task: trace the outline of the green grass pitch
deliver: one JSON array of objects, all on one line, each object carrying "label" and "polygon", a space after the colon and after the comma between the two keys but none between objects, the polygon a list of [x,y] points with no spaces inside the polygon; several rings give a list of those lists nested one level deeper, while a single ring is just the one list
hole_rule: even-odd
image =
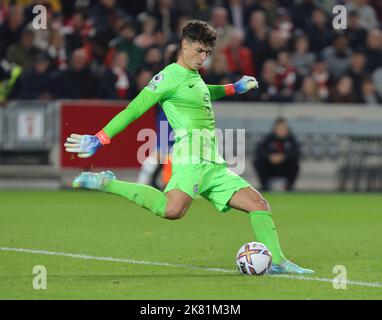
[{"label": "green grass pitch", "polygon": [[[308,279],[297,277],[282,278],[270,276],[257,277],[241,276],[236,272],[234,258],[239,246],[254,239],[247,214],[234,210],[220,215],[206,200],[197,199],[183,219],[175,221],[162,220],[124,199],[113,195],[87,191],[40,192],[36,191],[0,191],[0,299],[382,299],[382,293],[382,196],[375,194],[265,194],[271,205],[283,249],[289,259],[305,267],[314,269],[316,274]],[[34,275],[32,271],[35,265],[44,265],[47,270],[47,290],[34,290],[32,284]],[[331,280],[338,275],[332,272],[335,265],[342,265],[346,267],[348,283],[346,289],[334,289]],[[57,255],[38,253],[9,251],[15,248],[48,251]],[[92,259],[86,259],[82,256],[68,256],[61,253],[84,255]],[[95,257],[113,257],[109,260]],[[213,270],[207,268],[220,268],[225,270]]]}]

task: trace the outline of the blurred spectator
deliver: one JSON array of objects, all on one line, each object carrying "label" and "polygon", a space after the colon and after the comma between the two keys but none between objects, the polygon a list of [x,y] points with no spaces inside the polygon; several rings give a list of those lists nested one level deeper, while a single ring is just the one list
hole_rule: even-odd
[{"label": "blurred spectator", "polygon": [[21,99],[34,99],[49,100],[54,98],[52,95],[53,90],[52,71],[50,70],[50,66],[51,62],[49,56],[45,53],[40,53],[37,57],[35,65],[21,76],[20,83],[21,89],[20,93],[18,97]]},{"label": "blurred spectator", "polygon": [[280,31],[280,32],[282,36],[283,37],[288,40],[291,38],[294,27],[292,20],[288,11],[285,8],[279,7],[276,12],[277,14],[274,23],[273,28],[276,30]]},{"label": "blurred spectator", "polygon": [[241,0],[227,0],[225,6],[228,10],[228,14],[230,23],[236,28],[240,30],[244,30],[244,9],[245,11],[244,5]]},{"label": "blurred spectator", "polygon": [[283,118],[279,118],[274,121],[272,132],[266,136],[259,143],[256,148],[254,167],[260,180],[262,187],[264,191],[270,190],[271,186],[271,179],[274,177],[282,177],[286,179],[285,189],[289,191],[293,190],[293,187],[299,172],[299,168],[300,146],[292,132],[290,131],[287,120]]},{"label": "blurred spectator", "polygon": [[0,59],[0,106],[9,99],[14,97],[18,95],[19,87],[19,80],[21,73],[22,75],[22,70],[20,66],[11,63],[4,59]]},{"label": "blurred spectator", "polygon": [[159,72],[163,67],[163,54],[159,46],[153,46],[146,51],[144,62],[144,68],[152,70],[155,74]]},{"label": "blurred spectator", "polygon": [[139,35],[135,37],[134,44],[143,49],[146,49],[151,46],[155,44],[155,33],[157,26],[157,19],[151,16],[147,15],[146,15],[143,21],[142,30],[142,31]]},{"label": "blurred spectator", "polygon": [[331,80],[331,79],[327,64],[324,59],[320,56],[319,55],[316,62],[313,66],[312,71],[312,77],[315,81],[317,84],[318,90],[318,94],[321,100],[323,101],[327,101],[329,97],[329,87]]},{"label": "blurred spectator", "polygon": [[25,23],[24,10],[22,6],[12,6],[9,10],[8,16],[5,21],[4,24],[0,25],[0,58],[4,57],[9,46],[18,42]]},{"label": "blurred spectator", "polygon": [[330,45],[332,40],[333,36],[332,26],[328,22],[327,14],[324,10],[317,8],[312,13],[311,17],[311,21],[305,29],[310,41],[310,47],[313,52],[318,53],[324,48]]},{"label": "blurred spectator", "polygon": [[89,69],[87,61],[88,60],[85,49],[76,49],[72,54],[70,62],[70,67],[66,70],[59,72],[57,78],[56,76],[55,85],[56,97],[63,99],[76,99],[99,98],[101,93],[98,77]]},{"label": "blurred spectator", "polygon": [[360,26],[359,19],[358,15],[356,11],[350,11],[348,14],[348,23],[347,27],[344,31],[348,38],[350,47],[354,50],[358,49],[362,49],[365,48],[366,39],[367,33],[365,29]]},{"label": "blurred spectator", "polygon": [[60,30],[53,30],[50,32],[49,43],[46,53],[47,52],[53,62],[53,67],[60,70],[63,70],[67,68],[68,61],[67,58],[67,51],[65,45],[65,40],[64,36],[61,32]]},{"label": "blurred spectator", "polygon": [[278,90],[277,81],[277,75],[276,73],[277,65],[276,61],[269,59],[264,62],[263,67],[261,73],[261,77],[259,82],[260,84],[259,89],[255,91],[259,96],[259,100],[266,102],[286,102],[288,99],[281,95]]},{"label": "blurred spectator", "polygon": [[295,68],[291,62],[290,54],[286,51],[282,51],[278,54],[277,61],[278,63],[276,71],[276,85],[278,90],[282,96],[289,101],[293,99],[293,94],[295,90],[297,82],[297,73]]},{"label": "blurred spectator", "polygon": [[323,50],[323,56],[327,63],[330,71],[334,78],[338,78],[344,74],[350,63],[350,58],[352,54],[352,50],[348,47],[348,40],[344,34],[337,34],[333,41],[332,45],[328,47]]},{"label": "blurred spectator", "polygon": [[222,49],[222,53],[224,54],[226,59],[228,70],[231,73],[239,75],[247,75],[254,76],[255,72],[252,54],[248,48],[243,45],[244,35],[243,31],[239,29],[233,29],[230,34],[229,41],[229,46]]},{"label": "blurred spectator", "polygon": [[360,26],[368,30],[375,28],[379,25],[376,13],[373,7],[368,4],[369,0],[353,0],[353,1],[347,4],[347,9],[350,11],[356,11],[359,17],[359,22]]},{"label": "blurred spectator", "polygon": [[205,82],[209,84],[228,84],[233,82],[234,78],[234,77],[228,70],[227,66],[226,57],[221,53],[217,53],[212,57],[211,67],[208,73],[204,78]]},{"label": "blurred spectator", "polygon": [[86,51],[87,62],[91,70],[97,75],[105,71],[106,67],[109,67],[108,60],[109,45],[108,34],[98,33],[89,39],[85,44],[82,49]]},{"label": "blurred spectator", "polygon": [[303,76],[307,75],[310,71],[312,66],[315,61],[315,55],[313,52],[309,52],[309,42],[307,37],[303,35],[300,36],[295,39],[295,49],[294,53],[292,57],[292,62],[293,64],[296,68],[298,74],[302,76]]},{"label": "blurred spectator", "polygon": [[264,62],[261,72],[261,80],[258,82],[262,85],[260,85],[258,91],[260,94],[260,99],[263,101],[274,101],[273,96],[274,98],[277,94],[276,79],[276,65],[277,67],[276,61],[269,59]]},{"label": "blurred spectator", "polygon": [[244,18],[244,26],[248,26],[250,23],[250,17],[254,11],[260,11],[264,12],[264,8],[261,6],[257,0],[244,0],[244,4],[245,8],[244,15],[243,20]]},{"label": "blurred spectator", "polygon": [[117,52],[115,55],[114,60],[110,68],[103,73],[101,77],[102,90],[104,91],[103,98],[108,99],[122,99],[124,100],[133,98],[136,91],[134,82],[132,78],[127,69],[128,61],[128,56],[126,52]]},{"label": "blurred spectator", "polygon": [[226,8],[222,7],[215,7],[212,11],[210,24],[215,28],[218,34],[217,41],[216,40],[215,50],[217,51],[222,48],[226,47],[229,43],[229,35],[233,28],[233,26],[229,24],[228,12]]},{"label": "blurred spectator", "polygon": [[365,68],[366,62],[366,56],[361,52],[355,52],[351,57],[349,69],[347,70],[346,75],[350,76],[353,82],[354,91],[358,101],[361,94],[361,86],[363,78],[366,76]]},{"label": "blurred spectator", "polygon": [[107,55],[114,56],[115,51],[122,51],[127,53],[129,58],[128,65],[128,69],[130,73],[135,74],[139,68],[143,65],[144,57],[144,50],[137,46],[134,41],[136,34],[136,30],[132,22],[126,22],[122,28],[119,37],[113,39],[110,45],[111,49]]},{"label": "blurred spectator", "polygon": [[264,11],[257,10],[252,12],[249,18],[249,25],[246,31],[245,45],[251,50],[255,66],[255,70],[261,70],[263,63],[267,58],[268,42],[268,34],[269,30],[266,24]]},{"label": "blurred spectator", "polygon": [[337,103],[354,103],[356,100],[356,96],[354,92],[353,84],[353,80],[348,76],[342,76],[342,77],[338,79],[336,83],[333,85],[331,89],[330,102]]},{"label": "blurred spectator", "polygon": [[73,15],[64,28],[65,40],[66,45],[69,52],[73,52],[76,49],[80,48],[84,45],[86,40],[93,32],[91,25],[87,18],[87,14],[81,10],[77,10]]},{"label": "blurred spectator", "polygon": [[37,54],[39,53],[39,50],[33,45],[34,33],[31,29],[24,29],[21,35],[19,42],[10,46],[6,53],[6,59],[11,62],[13,62],[20,66],[25,70],[26,70],[33,66],[36,61]]},{"label": "blurred spectator", "polygon": [[173,4],[173,0],[159,0],[157,1],[156,2],[156,6],[152,14],[158,21],[159,28],[165,33],[166,37],[168,37],[173,33],[175,32],[176,26],[176,21],[179,14],[175,9]]},{"label": "blurred spectator", "polygon": [[109,41],[113,38],[114,32],[113,28],[114,24],[118,17],[129,18],[118,5],[116,0],[99,0],[99,2],[90,8],[89,12],[89,16],[93,24],[96,29],[97,34],[101,33],[107,36]]},{"label": "blurred spectator", "polygon": [[297,28],[304,29],[302,30],[306,29],[309,23],[312,16],[313,11],[317,8],[315,4],[314,5],[314,0],[302,0],[301,3],[294,6],[293,14],[293,18],[294,24]]},{"label": "blurred spectator", "polygon": [[283,37],[282,33],[281,32],[276,30],[273,30],[270,32],[268,44],[267,53],[266,52],[267,59],[277,59],[278,53],[284,50],[287,50],[287,39]]},{"label": "blurred spectator", "polygon": [[374,105],[381,104],[382,102],[382,96],[379,95],[378,91],[377,91],[372,79],[370,76],[366,76],[363,80],[361,86],[362,89],[361,98],[359,102],[369,105]]},{"label": "blurred spectator", "polygon": [[317,103],[322,102],[322,100],[319,95],[318,90],[318,86],[315,80],[310,76],[307,76],[303,79],[300,91],[296,94],[295,100],[296,102],[313,103]]},{"label": "blurred spectator", "polygon": [[[154,36],[155,40],[154,45],[159,46],[162,50],[165,46],[165,45],[169,43],[168,40],[168,38],[164,31],[160,29],[158,29],[157,31],[156,29]],[[174,34],[171,35],[174,36]]]},{"label": "blurred spectator", "polygon": [[381,66],[382,66],[382,31],[378,29],[373,29],[368,32],[367,39],[367,43],[366,52],[367,60],[366,67],[367,71],[371,73],[377,68]]}]

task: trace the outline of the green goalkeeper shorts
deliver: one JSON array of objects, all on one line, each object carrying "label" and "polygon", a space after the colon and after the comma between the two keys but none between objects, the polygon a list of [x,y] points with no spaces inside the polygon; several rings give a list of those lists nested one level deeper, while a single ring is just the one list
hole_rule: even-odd
[{"label": "green goalkeeper shorts", "polygon": [[193,198],[198,194],[210,201],[219,211],[223,212],[227,211],[231,208],[227,205],[235,192],[243,188],[251,186],[250,184],[242,178],[227,168],[225,163],[221,164],[209,163],[201,163],[199,164],[173,164],[172,169],[172,175],[170,180],[164,191],[165,193],[174,189],[178,189],[184,192]]}]

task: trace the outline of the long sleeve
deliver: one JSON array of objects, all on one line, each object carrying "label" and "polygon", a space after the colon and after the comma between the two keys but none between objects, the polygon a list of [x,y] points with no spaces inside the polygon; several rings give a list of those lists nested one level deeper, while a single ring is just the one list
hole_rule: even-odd
[{"label": "long sleeve", "polygon": [[159,101],[158,96],[148,90],[143,89],[135,99],[133,99],[127,107],[113,118],[103,129],[103,130],[107,135],[110,139],[116,135],[124,130],[127,126],[140,117]]},{"label": "long sleeve", "polygon": [[224,90],[224,85],[211,85],[207,84],[208,89],[209,89],[211,101],[213,101],[217,100],[226,96],[225,89]]}]

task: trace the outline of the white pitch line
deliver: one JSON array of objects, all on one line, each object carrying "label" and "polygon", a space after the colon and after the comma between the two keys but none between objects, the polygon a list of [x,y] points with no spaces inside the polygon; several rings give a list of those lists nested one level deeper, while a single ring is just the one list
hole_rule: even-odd
[{"label": "white pitch line", "polygon": [[[154,262],[138,260],[120,258],[106,257],[94,256],[82,254],[78,254],[61,252],[57,252],[42,250],[37,250],[21,248],[0,247],[0,251],[14,252],[18,252],[65,257],[75,258],[79,259],[88,260],[107,261],[124,263],[131,264],[139,264],[161,266],[180,268],[184,268],[188,269],[197,270],[228,273],[236,274],[238,271],[229,269],[204,267],[188,265],[177,264],[162,262]],[[311,281],[324,282],[333,282],[333,279],[313,277],[302,276],[294,275],[286,275],[271,275],[271,277],[284,278],[295,280]],[[348,280],[346,284],[351,285],[370,287],[382,287],[382,283],[374,282],[368,282],[354,281]]]},{"label": "white pitch line", "polygon": [[163,262],[157,262],[145,261],[129,259],[108,257],[104,257],[94,256],[82,254],[77,254],[61,252],[56,252],[41,250],[37,250],[20,248],[16,248],[0,247],[0,251],[22,252],[27,253],[46,255],[60,256],[80,259],[87,260],[107,261],[124,263],[131,264],[141,264],[148,265],[163,266],[181,268],[185,268],[197,270],[212,271],[230,273],[234,273],[234,270],[225,269],[219,268],[213,268],[196,266],[176,264],[169,263]]},{"label": "white pitch line", "polygon": [[[299,280],[313,281],[326,282],[333,282],[333,279],[323,278],[313,277],[301,276],[282,274],[278,275],[270,275],[273,277],[285,278]],[[374,282],[368,282],[354,281],[348,280],[347,279],[346,284],[350,285],[354,285],[372,287],[382,287],[382,283]]]}]

